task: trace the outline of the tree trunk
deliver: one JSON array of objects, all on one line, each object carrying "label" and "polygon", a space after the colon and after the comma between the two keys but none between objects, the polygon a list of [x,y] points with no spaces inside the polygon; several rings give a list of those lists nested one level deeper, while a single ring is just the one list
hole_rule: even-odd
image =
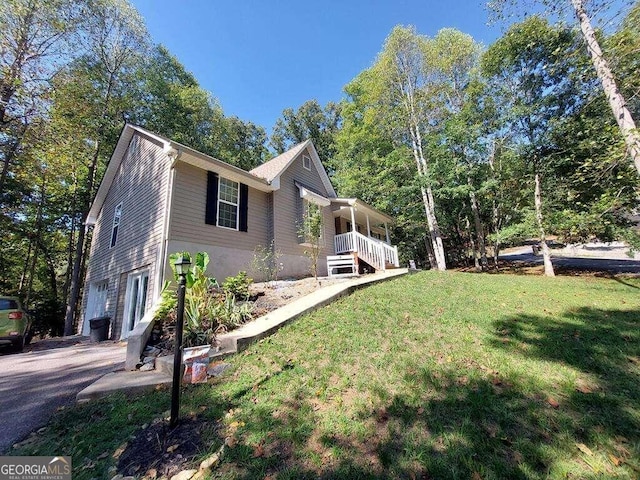
[{"label": "tree trunk", "polygon": [[481,270],[487,270],[488,266],[484,233],[479,211],[479,207],[472,182],[471,178],[467,176],[467,182],[470,188],[469,194],[472,212],[473,214],[476,233],[478,248],[480,255],[480,260]]},{"label": "tree trunk", "polygon": [[3,160],[2,161],[2,169],[0,172],[0,198],[4,191],[4,187],[7,176],[12,162],[21,143],[22,138],[26,131],[26,127],[21,127],[19,134],[20,136],[13,141],[8,149],[5,151]]},{"label": "tree trunk", "polygon": [[494,198],[492,208],[492,223],[495,234],[495,240],[493,246],[493,254],[494,266],[497,271],[498,267],[498,261],[500,245],[499,234],[499,214],[498,203]]},{"label": "tree trunk", "polygon": [[78,303],[81,287],[82,280],[81,275],[83,255],[85,246],[86,226],[85,224],[90,208],[100,150],[100,143],[96,139],[96,145],[92,161],[89,168],[87,180],[86,197],[84,201],[81,224],[78,229],[78,233],[70,285],[70,293],[67,305],[65,317],[64,335],[67,336],[74,334],[74,326],[75,313],[78,307]]},{"label": "tree trunk", "polygon": [[432,244],[430,235],[425,235],[424,239],[426,251],[427,253],[430,266],[430,268],[434,269],[437,268],[437,264],[433,250],[433,242]]},{"label": "tree trunk", "polygon": [[543,225],[542,202],[542,196],[539,172],[535,171],[535,191],[534,195],[535,199],[535,208],[536,218],[540,234],[540,242],[543,254],[544,270],[544,274],[551,277],[555,276],[553,266],[551,260],[550,251],[546,242],[545,230]]},{"label": "tree trunk", "polygon": [[110,73],[101,114],[99,120],[99,126],[96,133],[95,148],[91,163],[88,172],[86,190],[86,195],[83,204],[82,220],[78,230],[78,236],[76,245],[70,289],[70,294],[66,310],[65,318],[64,335],[67,336],[73,334],[75,321],[75,314],[78,308],[78,302],[83,280],[81,273],[83,269],[83,255],[85,250],[86,222],[91,205],[94,193],[94,188],[97,172],[97,167],[99,159],[101,147],[101,138],[104,131],[107,113],[109,108],[112,91],[116,76],[115,72]]},{"label": "tree trunk", "polygon": [[[467,215],[465,218],[465,227],[471,248],[472,255],[475,269],[479,272],[483,270],[479,262],[478,258],[478,254],[475,241],[474,241],[469,219]],[[465,255],[466,259],[466,263],[468,266],[468,255],[469,254]]]},{"label": "tree trunk", "polygon": [[640,133],[636,130],[636,126],[631,114],[627,107],[626,102],[619,90],[607,61],[604,57],[589,18],[585,10],[583,0],[571,0],[589,53],[614,116],[623,136],[627,149],[639,175],[640,175]]},{"label": "tree trunk", "polygon": [[[435,204],[431,187],[429,184],[426,188],[423,184],[421,191],[426,214],[428,227],[434,253],[436,264],[430,266],[442,271],[446,270],[446,264],[443,244],[435,212]],[[405,94],[406,107],[408,116],[408,125],[412,143],[412,148],[417,167],[418,176],[426,180],[428,175],[427,162],[424,155],[418,121],[414,109],[413,97],[409,90]]]}]

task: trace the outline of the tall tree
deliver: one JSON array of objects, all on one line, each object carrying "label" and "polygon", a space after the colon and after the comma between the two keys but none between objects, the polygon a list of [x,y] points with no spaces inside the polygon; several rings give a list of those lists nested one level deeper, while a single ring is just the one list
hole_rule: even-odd
[{"label": "tall tree", "polygon": [[[122,119],[127,109],[128,89],[137,65],[141,63],[147,46],[147,33],[142,19],[134,8],[124,0],[94,0],[86,18],[87,30],[86,37],[88,54],[77,60],[70,69],[66,82],[57,90],[61,119],[65,118],[67,135],[80,136],[84,144],[83,153],[87,163],[80,199],[81,225],[85,223],[101,172],[108,157],[108,145],[113,144],[116,133],[122,126]],[[85,228],[79,228],[76,242],[69,297],[65,318],[65,336],[73,333],[76,313],[81,291],[83,269],[87,240]]]},{"label": "tall tree", "polygon": [[[611,110],[624,140],[630,157],[636,168],[638,175],[640,175],[640,135],[631,112],[628,107],[627,102],[618,86],[609,62],[602,49],[588,12],[589,5],[594,9],[610,2],[581,0],[570,0],[571,9],[578,22],[586,48],[590,56],[597,75],[600,81]],[[494,0],[487,3],[492,10],[500,15],[504,11],[505,7],[517,5],[520,12],[526,15],[532,7],[531,2],[512,0]],[[554,0],[538,0],[538,3],[552,13],[560,13],[568,6],[563,2],[558,2]]]},{"label": "tall tree", "polygon": [[477,248],[480,258],[474,253],[474,259],[477,268],[484,270],[488,267],[485,239],[485,230],[482,224],[478,194],[478,189],[475,184],[478,171],[486,162],[481,158],[480,143],[482,118],[480,108],[480,97],[482,86],[479,80],[479,60],[481,48],[471,36],[454,29],[442,29],[433,39],[432,61],[439,76],[441,102],[446,113],[443,119],[443,143],[447,144],[457,163],[457,168],[453,169],[456,174],[462,177],[461,185],[468,197],[474,225]]},{"label": "tall tree", "polygon": [[535,214],[543,254],[545,274],[553,277],[554,272],[547,243],[543,207],[543,184],[545,173],[549,173],[551,156],[558,148],[550,134],[553,126],[562,116],[571,113],[576,96],[569,79],[571,66],[566,60],[566,54],[573,42],[573,36],[567,28],[559,27],[555,28],[539,17],[534,16],[519,24],[512,26],[506,34],[488,49],[483,58],[484,71],[498,87],[503,99],[502,120],[507,124],[532,170]]},{"label": "tall tree", "polygon": [[82,3],[69,0],[4,0],[0,5],[0,156],[2,163],[0,174],[0,199],[5,190],[5,183],[12,164],[18,155],[22,139],[32,119],[43,113],[46,96],[49,90],[49,81],[69,53],[67,49],[69,36],[75,32],[82,9]]},{"label": "tall tree", "polygon": [[288,108],[283,111],[282,116],[276,121],[270,141],[271,146],[280,154],[284,152],[294,145],[311,138],[321,159],[326,162],[331,170],[331,161],[336,153],[335,144],[335,136],[340,127],[341,119],[341,106],[330,101],[324,108],[314,99],[306,102],[296,110]]},{"label": "tall tree", "polygon": [[416,33],[415,28],[395,27],[387,38],[384,47],[372,69],[380,82],[380,101],[383,106],[381,111],[388,116],[387,120],[397,129],[398,134],[405,137],[409,142],[421,184],[420,190],[425,211],[434,261],[432,267],[442,270],[446,270],[446,259],[440,229],[436,215],[436,208],[429,168],[429,163],[423,138],[437,119],[440,105],[434,101],[434,91],[440,86],[432,81],[436,75],[434,65],[429,62],[430,45],[428,39]]}]

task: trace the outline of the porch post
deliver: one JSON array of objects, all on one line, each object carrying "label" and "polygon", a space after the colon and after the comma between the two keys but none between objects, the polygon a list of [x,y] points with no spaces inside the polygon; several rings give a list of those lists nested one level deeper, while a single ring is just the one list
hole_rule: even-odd
[{"label": "porch post", "polygon": [[350,206],[351,219],[352,227],[352,232],[354,233],[357,231],[356,226],[355,218],[354,207],[352,206]]},{"label": "porch post", "polygon": [[387,244],[391,245],[390,244],[390,239],[388,227],[387,222],[384,223],[386,239]]},{"label": "porch post", "polygon": [[367,237],[370,238],[371,236],[370,226],[370,222],[368,214],[366,214],[367,228]]}]

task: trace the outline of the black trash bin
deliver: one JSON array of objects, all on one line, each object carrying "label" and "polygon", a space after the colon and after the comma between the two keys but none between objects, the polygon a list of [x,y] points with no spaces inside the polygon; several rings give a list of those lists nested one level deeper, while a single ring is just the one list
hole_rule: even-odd
[{"label": "black trash bin", "polygon": [[107,340],[108,336],[110,321],[110,317],[100,317],[98,318],[90,319],[90,342],[98,342]]}]

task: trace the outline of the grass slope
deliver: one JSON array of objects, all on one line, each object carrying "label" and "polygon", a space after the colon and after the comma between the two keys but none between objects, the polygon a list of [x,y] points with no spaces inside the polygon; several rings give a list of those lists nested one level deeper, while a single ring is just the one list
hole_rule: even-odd
[{"label": "grass slope", "polygon": [[[202,416],[218,426],[211,429],[198,460],[217,450],[226,436],[229,447],[213,478],[431,478],[446,479],[639,478],[640,469],[640,280],[557,277],[553,278],[425,272],[365,288],[303,318],[230,360],[234,368],[217,384],[184,389],[182,414]],[[44,433],[13,454],[73,455],[75,478],[107,478],[116,462],[111,454],[140,426],[168,409],[169,393],[162,391],[130,400],[119,397],[60,413]]]}]

